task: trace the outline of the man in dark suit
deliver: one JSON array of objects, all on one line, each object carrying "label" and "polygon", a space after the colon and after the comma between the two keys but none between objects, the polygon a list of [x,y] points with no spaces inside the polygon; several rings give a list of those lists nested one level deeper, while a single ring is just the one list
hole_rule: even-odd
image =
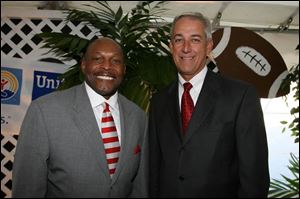
[{"label": "man in dark suit", "polygon": [[206,66],[207,58],[213,47],[210,22],[201,13],[186,13],[175,18],[171,31],[170,49],[178,71],[178,79],[164,90],[152,97],[149,119],[150,139],[150,197],[178,197],[182,198],[193,197],[267,197],[269,185],[268,152],[264,121],[259,99],[254,88],[245,83],[227,78],[212,72]]},{"label": "man in dark suit", "polygon": [[145,113],[136,105],[117,92],[125,73],[124,57],[121,47],[114,40],[107,38],[100,38],[90,44],[81,64],[81,69],[85,76],[85,83],[63,91],[55,92],[33,101],[29,108],[22,125],[13,167],[13,186],[12,197],[35,197],[82,198],[148,197],[148,149],[147,142],[148,121]]}]

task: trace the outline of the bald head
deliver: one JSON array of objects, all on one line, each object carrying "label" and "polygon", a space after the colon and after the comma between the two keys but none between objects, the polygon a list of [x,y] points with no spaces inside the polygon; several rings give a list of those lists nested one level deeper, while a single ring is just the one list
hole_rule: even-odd
[{"label": "bald head", "polygon": [[100,45],[115,45],[115,46],[118,50],[120,54],[121,52],[122,57],[124,58],[123,50],[122,49],[119,43],[118,43],[112,39],[107,37],[101,37],[103,38],[99,38],[91,42],[88,46],[85,54],[84,56],[85,60],[87,57],[91,52],[91,51],[95,46]]}]

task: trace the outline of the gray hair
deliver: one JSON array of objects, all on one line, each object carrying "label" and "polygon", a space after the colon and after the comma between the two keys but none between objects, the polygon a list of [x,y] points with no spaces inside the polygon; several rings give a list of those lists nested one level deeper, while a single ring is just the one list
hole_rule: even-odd
[{"label": "gray hair", "polygon": [[198,12],[188,12],[179,15],[174,18],[171,28],[171,36],[172,38],[175,25],[179,19],[186,17],[191,18],[199,21],[204,24],[205,30],[204,29],[206,37],[207,40],[212,39],[212,32],[211,34],[212,29],[211,24],[208,18],[206,17],[202,14]]}]

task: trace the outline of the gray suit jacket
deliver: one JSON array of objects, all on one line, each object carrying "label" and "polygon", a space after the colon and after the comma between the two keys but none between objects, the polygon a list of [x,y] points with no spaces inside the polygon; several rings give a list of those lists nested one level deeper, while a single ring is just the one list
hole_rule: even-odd
[{"label": "gray suit jacket", "polygon": [[119,93],[118,100],[120,111],[122,135],[121,153],[115,174],[111,180],[109,175],[104,148],[95,117],[85,89],[84,84],[63,91],[55,92],[40,98],[32,102],[28,110],[22,125],[18,141],[13,168],[13,197],[129,197],[147,197],[148,164],[147,121],[146,114],[137,106]]}]

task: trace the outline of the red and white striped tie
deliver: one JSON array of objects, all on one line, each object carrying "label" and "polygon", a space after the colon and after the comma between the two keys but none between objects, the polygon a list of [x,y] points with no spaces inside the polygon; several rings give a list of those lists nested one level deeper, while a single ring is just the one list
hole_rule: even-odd
[{"label": "red and white striped tie", "polygon": [[109,170],[110,177],[112,178],[112,177],[115,172],[117,164],[119,157],[120,149],[120,145],[119,141],[116,127],[111,113],[109,109],[109,104],[105,103],[101,123],[102,139],[104,146],[107,161]]}]

